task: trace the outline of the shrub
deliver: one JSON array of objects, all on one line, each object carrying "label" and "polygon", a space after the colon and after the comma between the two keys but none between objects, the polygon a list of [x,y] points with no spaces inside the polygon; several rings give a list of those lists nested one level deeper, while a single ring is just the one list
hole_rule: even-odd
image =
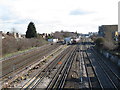
[{"label": "shrub", "polygon": [[94,41],[97,47],[102,48],[103,47],[104,39],[105,38],[98,38]]},{"label": "shrub", "polygon": [[6,38],[2,40],[2,51],[3,55],[14,52],[26,49],[33,47],[38,47],[46,43],[48,42],[46,41],[41,38],[41,39],[34,38],[26,39],[28,38],[18,39],[10,38]]},{"label": "shrub", "polygon": [[110,50],[114,50],[117,46],[113,43],[115,42],[105,40],[104,45],[103,45],[105,49]]},{"label": "shrub", "polygon": [[113,50],[117,47],[112,40],[110,41],[109,39],[109,41],[103,38],[98,38],[95,40],[96,46],[98,49]]}]

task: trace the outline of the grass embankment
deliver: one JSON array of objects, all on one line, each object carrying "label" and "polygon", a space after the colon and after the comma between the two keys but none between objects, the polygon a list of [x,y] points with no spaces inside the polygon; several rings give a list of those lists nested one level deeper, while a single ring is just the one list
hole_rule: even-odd
[{"label": "grass embankment", "polygon": [[6,54],[1,57],[3,58],[10,57],[14,55],[15,55],[26,52],[35,48],[37,47],[33,47],[31,48],[30,48],[23,50],[11,53]]}]

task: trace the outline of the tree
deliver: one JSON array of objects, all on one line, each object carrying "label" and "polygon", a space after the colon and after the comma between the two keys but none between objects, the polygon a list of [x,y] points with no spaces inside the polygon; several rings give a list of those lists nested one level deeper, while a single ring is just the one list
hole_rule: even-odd
[{"label": "tree", "polygon": [[102,48],[104,43],[104,38],[97,38],[95,41],[97,47]]},{"label": "tree", "polygon": [[32,38],[37,37],[37,34],[35,26],[33,22],[30,22],[27,29],[26,34],[26,38]]}]

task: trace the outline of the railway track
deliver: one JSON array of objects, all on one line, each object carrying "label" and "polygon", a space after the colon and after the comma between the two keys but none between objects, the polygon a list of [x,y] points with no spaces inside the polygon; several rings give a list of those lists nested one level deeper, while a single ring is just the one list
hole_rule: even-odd
[{"label": "railway track", "polygon": [[76,58],[76,54],[75,51],[76,53],[76,48],[70,53],[69,58],[67,58],[65,62],[58,70],[58,71],[53,77],[50,83],[47,87],[47,89],[52,89],[50,90],[55,89],[62,89],[64,87],[66,80],[67,77],[73,62]]},{"label": "railway track", "polygon": [[40,47],[35,48],[28,50],[25,51],[17,54],[15,54],[11,56],[1,58],[0,61],[3,61],[12,59],[17,57],[22,56],[31,52],[35,51],[36,50],[43,49],[45,47],[49,46],[50,44],[46,45],[44,45]]},{"label": "railway track", "polygon": [[[72,88],[77,89],[87,89],[87,88],[91,90],[96,88],[103,89],[103,88],[99,79],[96,72],[94,67],[91,62],[91,61],[88,56],[87,54],[87,50],[86,46],[82,43],[78,45],[77,51],[77,55],[73,62],[72,69],[71,71],[70,69],[70,72],[67,78],[65,83],[65,87],[63,88],[67,88],[74,89]],[[74,70],[74,74],[73,72]],[[77,65],[74,65],[75,64]]]},{"label": "railway track", "polygon": [[[78,57],[80,58],[77,60],[80,60],[80,79],[79,77],[80,84],[79,82],[80,86],[79,88],[88,88],[92,89],[96,88],[103,89],[101,90],[108,88],[119,90],[120,88],[120,79],[118,75],[116,74],[115,73],[110,67],[111,66],[106,65],[108,64],[104,62],[104,60],[105,58],[100,57],[97,52],[96,53],[94,49],[93,51],[90,47],[92,45],[85,45],[85,43],[82,44],[84,45],[80,45],[80,49],[79,51],[80,53]],[[75,88],[74,86],[73,88]],[[73,81],[74,83],[74,80]]]},{"label": "railway track", "polygon": [[83,60],[85,61],[83,61],[85,65],[86,73],[87,71],[88,82],[89,88],[92,89],[96,88],[103,89],[103,87],[99,79],[94,67],[91,61],[91,60],[87,54],[87,50],[88,48],[84,45],[82,50],[84,50],[82,54],[83,56]]},{"label": "railway track", "polygon": [[[72,45],[70,46],[62,52],[56,57],[55,57],[53,61],[52,61],[43,68],[28,81],[22,86],[21,90],[25,89],[29,89],[42,88],[53,90],[51,89],[62,89],[66,88],[83,89],[91,89],[89,90],[98,89],[107,89],[109,88],[119,90],[120,88],[120,78],[107,64],[104,60],[105,60],[105,58],[100,56],[94,49],[95,48],[91,48],[91,45],[84,42],[87,42],[87,38],[86,40],[83,40],[83,43],[76,45]],[[48,81],[45,81],[46,80]]]},{"label": "railway track", "polygon": [[80,48],[81,48],[80,51],[81,51],[80,54],[81,59],[80,60],[81,64],[80,65],[81,69],[80,69],[82,73],[81,74],[80,81],[81,81],[80,85],[81,87],[79,88],[87,88],[92,89],[97,88],[101,89],[100,88],[102,89],[103,88],[98,77],[93,65],[92,65],[91,61],[88,56],[86,51],[87,49],[85,45],[81,45]]},{"label": "railway track", "polygon": [[99,56],[99,55],[92,47],[91,51],[92,50],[93,53],[94,51],[94,57],[96,55],[98,57],[97,62],[106,75],[109,79],[113,86],[113,88],[117,89],[118,90],[120,89],[120,77],[110,68],[111,67],[107,65],[107,62],[106,64],[104,60],[105,58]]},{"label": "railway track", "polygon": [[93,48],[92,49],[90,45],[86,45],[86,48],[88,48],[87,53],[88,57],[89,57],[91,62],[93,65],[93,67],[96,73],[97,73],[97,77],[99,78],[99,82],[101,83],[103,89],[108,88],[119,90],[120,88],[120,79],[118,75],[116,74],[115,73],[110,67],[110,66],[107,65],[107,63],[105,63],[105,58],[101,57]]},{"label": "railway track", "polygon": [[74,59],[73,60],[71,64],[70,69],[68,73],[67,77],[65,81],[64,86],[63,88],[68,89],[68,88],[73,89],[74,88],[75,89],[79,89],[80,77],[80,73],[81,75],[80,70],[80,59],[78,55],[79,55],[79,47],[77,44],[76,50],[74,54],[76,54],[70,59]]},{"label": "railway track", "polygon": [[[58,47],[58,45],[54,46],[53,47],[49,49],[49,46],[48,49],[43,48],[43,49],[41,48],[42,50],[41,51],[43,52],[40,54],[38,53],[38,51],[41,52],[38,50],[38,51],[36,51],[37,53],[35,53],[35,51],[32,52],[32,53],[30,52],[30,54],[34,53],[33,54],[37,54],[37,55],[33,55],[33,57],[32,56],[31,54],[29,57],[25,58],[25,60],[31,59],[30,60],[33,59],[34,63],[33,62],[30,62],[26,64],[25,62],[25,65],[21,66],[21,68],[16,68],[16,69],[14,69],[14,72],[12,71],[0,78],[0,80],[2,81],[2,83],[5,83],[8,82],[8,79],[11,82],[17,78],[16,75],[18,75],[29,67],[31,67],[33,64],[37,63],[41,59],[43,58],[43,56],[47,55],[47,54],[50,54],[48,52],[52,52],[53,50]],[[11,78],[8,77],[11,76]],[[16,72],[16,74],[14,74]],[[26,66],[28,66],[26,67]],[[31,58],[30,58],[31,57]],[[34,57],[34,58],[33,57]],[[22,60],[22,59],[21,59]],[[23,59],[24,60],[24,59]],[[13,77],[13,78],[12,77]],[[16,78],[15,77],[16,77]]]},{"label": "railway track", "polygon": [[[60,65],[58,65],[58,61],[59,62],[61,61],[63,62],[62,63],[62,65],[64,61],[61,60],[64,60],[63,59],[64,58],[65,58],[67,54],[68,57],[68,53],[70,48],[66,50],[65,49],[64,53],[60,53],[62,54],[60,55],[56,58],[54,58],[56,59],[52,61],[54,62],[52,62],[47,66],[45,67],[47,68],[45,68],[35,76],[21,88],[25,89],[29,88],[33,89],[31,88],[36,88],[41,81],[42,83],[42,80],[46,77],[50,75],[48,74],[52,71],[54,71],[54,69],[58,67],[56,67],[57,65],[60,67]],[[57,71],[57,70],[56,69],[56,71]]]},{"label": "railway track", "polygon": [[[110,67],[110,66],[106,65],[108,64],[104,62],[105,58],[99,56],[97,52],[96,51],[91,49],[91,45],[86,45],[84,42],[82,46],[81,44],[78,52],[80,52],[77,57],[79,58],[77,59],[75,59],[72,61],[77,64],[77,60],[79,61],[80,70],[78,71],[80,71],[79,78],[73,77],[73,78],[70,82],[69,81],[70,80],[70,76],[68,75],[71,70],[69,70],[68,74],[64,75],[66,76],[64,77],[63,78],[61,72],[58,77],[57,75],[57,79],[53,79],[53,81],[50,86],[49,85],[47,89],[52,88],[54,89],[55,88],[59,89],[64,88],[66,88],[67,86],[68,85],[68,89],[69,88],[74,88],[78,87],[82,89],[87,88],[89,88],[91,90],[96,88],[104,90],[102,89],[114,89],[119,90],[120,88],[120,79],[118,75],[116,74],[115,73]],[[79,86],[74,85],[76,84],[79,85]],[[62,82],[61,83],[61,84],[58,83]],[[68,83],[69,82],[69,84],[65,84]],[[76,81],[77,78],[77,83]],[[67,79],[68,77],[68,80]]]},{"label": "railway track", "polygon": [[[40,56],[42,56],[46,53],[50,51],[49,48],[50,47],[46,48],[41,49],[43,48],[41,48],[37,50],[34,50],[30,52],[28,52],[19,56],[14,57],[3,61],[2,64],[2,77],[0,77],[0,80],[2,78],[3,79],[10,75],[13,71],[19,71],[19,70],[33,62],[35,62],[33,60],[34,60],[38,57],[39,57],[39,52],[41,51],[44,53],[41,55]],[[34,59],[32,60],[30,59]]]}]

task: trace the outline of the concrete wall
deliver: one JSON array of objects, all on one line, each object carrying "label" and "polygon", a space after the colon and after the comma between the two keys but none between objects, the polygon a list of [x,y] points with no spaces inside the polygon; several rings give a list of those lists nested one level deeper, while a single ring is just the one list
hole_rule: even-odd
[{"label": "concrete wall", "polygon": [[100,53],[104,55],[106,58],[110,60],[114,63],[120,67],[120,58],[107,52],[105,51],[100,51]]}]

